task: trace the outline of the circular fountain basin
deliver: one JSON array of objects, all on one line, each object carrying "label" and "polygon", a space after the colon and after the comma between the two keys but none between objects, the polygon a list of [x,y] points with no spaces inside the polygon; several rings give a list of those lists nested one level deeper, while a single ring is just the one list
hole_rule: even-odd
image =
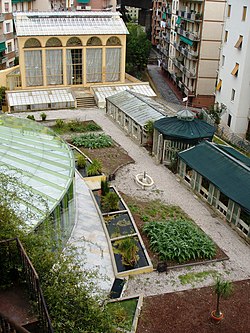
[{"label": "circular fountain basin", "polygon": [[147,174],[145,172],[143,173],[137,174],[135,177],[135,179],[136,183],[140,186],[145,190],[147,188],[151,187],[154,183],[153,179]]}]

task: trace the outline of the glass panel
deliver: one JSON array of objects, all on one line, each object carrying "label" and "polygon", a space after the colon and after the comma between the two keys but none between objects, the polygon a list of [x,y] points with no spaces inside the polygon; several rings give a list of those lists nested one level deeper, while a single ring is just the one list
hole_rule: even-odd
[{"label": "glass panel", "polygon": [[71,50],[67,50],[67,84],[72,85],[82,84],[83,80],[82,79],[83,72],[82,59],[82,49],[69,49]]},{"label": "glass panel", "polygon": [[107,48],[106,51],[106,80],[107,82],[111,82],[120,81],[120,70],[121,62],[121,49],[119,48]]},{"label": "glass panel", "polygon": [[43,85],[43,81],[42,60],[42,51],[40,50],[34,50],[30,51],[25,51],[24,55],[25,57],[25,64],[26,78],[26,82],[27,86],[39,86]]},{"label": "glass panel", "polygon": [[47,84],[50,85],[58,85],[63,84],[63,74],[62,55],[62,50],[46,50],[46,66],[47,80]]},{"label": "glass panel", "polygon": [[87,59],[86,58],[87,78],[87,82],[102,82],[102,49],[98,48],[91,48],[93,49],[88,48],[86,51],[86,55]]}]

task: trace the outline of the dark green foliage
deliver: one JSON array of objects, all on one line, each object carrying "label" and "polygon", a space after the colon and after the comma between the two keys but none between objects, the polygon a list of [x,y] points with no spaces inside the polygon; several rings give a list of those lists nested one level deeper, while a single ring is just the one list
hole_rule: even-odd
[{"label": "dark green foliage", "polygon": [[85,122],[78,119],[72,120],[68,122],[64,122],[63,120],[58,119],[56,122],[55,126],[52,127],[54,131],[55,131],[59,134],[62,134],[70,132],[75,132],[79,133],[86,132],[99,131],[103,129],[100,126],[93,122]]},{"label": "dark green foliage", "polygon": [[120,200],[118,195],[117,194],[113,192],[109,192],[104,196],[101,197],[101,205],[102,211],[106,212],[117,211],[119,208],[119,200]]},{"label": "dark green foliage", "polygon": [[80,154],[78,154],[77,157],[77,167],[80,168],[85,168],[86,164],[86,159],[84,155]]},{"label": "dark green foliage", "polygon": [[109,147],[113,146],[113,142],[111,138],[108,136],[104,134],[94,135],[96,134],[87,134],[78,136],[72,138],[72,143],[77,147],[91,148],[92,149]]},{"label": "dark green foliage", "polygon": [[112,311],[113,317],[117,327],[121,328],[119,329],[124,329],[129,332],[131,331],[137,305],[138,301],[137,297],[136,299],[130,299],[118,302],[114,302],[108,303],[108,308]]},{"label": "dark green foliage", "polygon": [[233,290],[233,287],[231,282],[229,281],[224,281],[219,277],[217,277],[215,286],[214,287],[215,292],[217,296],[217,303],[216,307],[215,316],[220,317],[221,314],[220,309],[220,298],[228,298],[231,294]]},{"label": "dark green foliage", "polygon": [[101,180],[101,195],[104,196],[108,193],[109,193],[109,184],[107,180],[105,179],[106,180]]},{"label": "dark green foliage", "polygon": [[202,259],[211,259],[215,256],[216,252],[215,246],[211,239],[206,236],[203,232],[190,221],[180,220],[174,221],[173,219],[165,222],[149,222],[144,225],[143,230],[147,235],[149,237],[151,249],[158,254],[161,260],[173,260],[181,263],[189,260]]},{"label": "dark green foliage", "polygon": [[2,105],[5,105],[5,93],[7,89],[6,87],[2,86],[0,86],[0,110],[2,109]]},{"label": "dark green foliage", "polygon": [[87,176],[93,176],[100,175],[102,172],[102,165],[101,161],[97,160],[98,159],[93,159],[92,163],[87,167]]},{"label": "dark green foliage", "polygon": [[45,121],[47,117],[47,114],[43,112],[43,113],[40,114],[40,116],[43,122],[44,121]]},{"label": "dark green foliage", "polygon": [[35,121],[35,119],[34,115],[28,115],[27,118],[28,119]]},{"label": "dark green foliage", "polygon": [[132,23],[128,23],[127,26],[129,33],[127,37],[126,52],[126,70],[129,74],[137,76],[141,74],[145,69],[147,65],[149,55],[151,47],[151,42],[147,39],[147,35],[143,30],[141,26]]},{"label": "dark green foliage", "polygon": [[122,239],[115,242],[115,246],[117,247],[117,252],[121,254],[122,257],[123,265],[130,266],[134,266],[137,262],[139,258],[138,253],[139,249],[134,238],[130,237],[128,237],[123,239]]}]

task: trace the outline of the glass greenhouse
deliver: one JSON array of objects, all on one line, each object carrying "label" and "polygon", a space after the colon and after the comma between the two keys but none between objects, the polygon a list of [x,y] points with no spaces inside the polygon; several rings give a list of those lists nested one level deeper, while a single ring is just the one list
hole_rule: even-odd
[{"label": "glass greenhouse", "polygon": [[[50,215],[52,222],[56,237],[66,240],[69,236],[73,227],[75,220],[74,185],[74,177],[75,169],[73,153],[66,143],[53,132],[49,129],[31,120],[12,117],[13,116],[0,116],[0,174],[15,180],[14,184],[12,181],[1,184],[5,189],[4,194],[1,199],[6,200],[19,216],[28,216],[23,213],[29,211],[30,218],[25,221],[29,230],[34,230]],[[25,196],[25,192],[29,194],[29,200]]]}]

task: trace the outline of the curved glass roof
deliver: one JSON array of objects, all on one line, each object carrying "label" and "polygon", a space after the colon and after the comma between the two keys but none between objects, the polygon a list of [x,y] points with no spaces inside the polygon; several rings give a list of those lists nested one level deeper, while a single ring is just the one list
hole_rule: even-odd
[{"label": "curved glass roof", "polygon": [[[0,172],[9,174],[11,169],[16,169],[15,175],[20,181],[24,188],[29,188],[34,194],[34,202],[28,204],[30,209],[36,212],[37,218],[26,222],[32,229],[40,220],[45,217],[46,213],[53,211],[66,192],[74,176],[74,159],[72,151],[65,142],[50,129],[32,120],[18,118],[11,116],[0,116]],[[47,208],[45,206],[38,211],[37,207],[42,206],[39,202],[36,202],[38,197],[42,198],[47,204]],[[24,206],[20,202],[20,210]]]}]

